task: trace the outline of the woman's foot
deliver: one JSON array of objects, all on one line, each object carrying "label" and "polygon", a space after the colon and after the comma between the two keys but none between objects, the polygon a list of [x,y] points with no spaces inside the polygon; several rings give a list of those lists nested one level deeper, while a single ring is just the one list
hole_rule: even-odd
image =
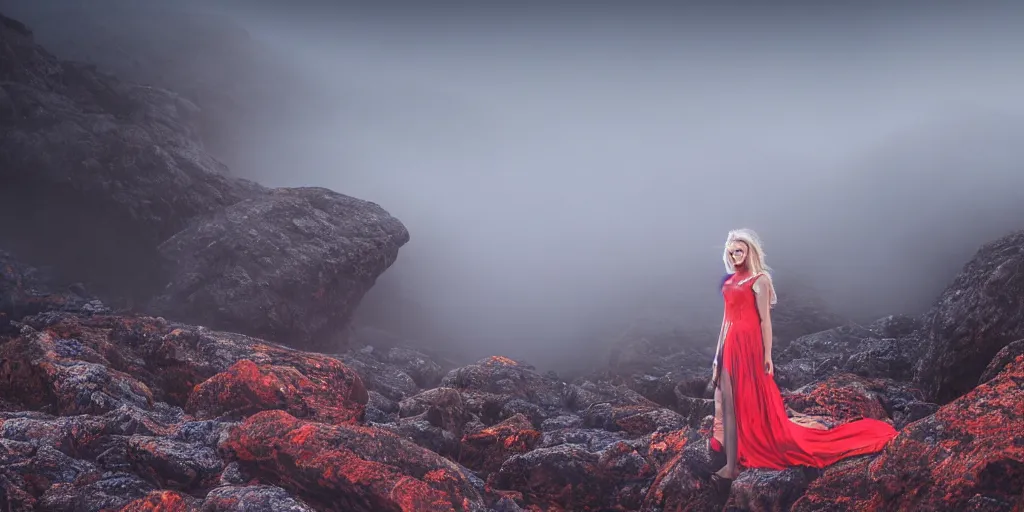
[{"label": "woman's foot", "polygon": [[712,475],[712,479],[725,480],[730,481],[735,479],[739,474],[738,469],[725,466],[720,469]]},{"label": "woman's foot", "polygon": [[729,497],[733,480],[738,476],[738,471],[727,467],[724,467],[711,475],[711,480],[713,491],[719,501],[726,501]]}]

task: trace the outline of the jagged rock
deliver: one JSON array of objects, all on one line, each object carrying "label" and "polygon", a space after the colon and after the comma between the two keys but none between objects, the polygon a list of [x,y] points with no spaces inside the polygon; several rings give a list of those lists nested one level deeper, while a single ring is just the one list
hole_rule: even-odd
[{"label": "jagged rock", "polygon": [[331,425],[301,421],[282,411],[264,411],[250,417],[235,429],[220,447],[226,458],[239,461],[247,471],[273,480],[322,511],[357,511],[398,510],[409,512],[424,510],[451,511],[486,511],[481,495],[458,465],[384,430],[351,425]]},{"label": "jagged rock", "polygon": [[263,410],[280,409],[302,418],[308,418],[327,423],[353,423],[362,419],[369,396],[358,375],[337,360],[325,358],[318,365],[301,367],[255,363],[247,358],[239,361],[226,370],[197,385],[189,397],[185,410],[199,419],[230,418],[242,418]]},{"label": "jagged rock", "polygon": [[945,403],[971,390],[993,357],[1009,343],[1024,337],[1024,231],[1018,231],[983,246],[942,294],[925,317],[924,334],[928,341],[927,348],[916,369],[914,379],[934,402]]},{"label": "jagged rock", "polygon": [[982,384],[994,378],[1001,372],[1014,362],[1019,357],[1024,354],[1024,339],[1009,344],[1002,348],[989,363],[984,372],[979,380],[978,384]]},{"label": "jagged rock", "polygon": [[639,509],[645,512],[677,512],[721,509],[723,504],[715,494],[709,481],[710,475],[720,467],[708,446],[706,439],[695,431],[689,431],[687,436],[677,440],[679,447],[672,452],[676,455],[660,467],[654,480],[648,490]]},{"label": "jagged rock", "polygon": [[400,247],[410,239],[405,226],[377,205],[320,188],[275,189],[266,194],[234,204],[210,216],[197,220],[159,246],[172,280],[153,304],[154,311],[191,323],[252,335],[300,348],[333,351],[341,347],[337,334],[343,332],[363,295],[395,260]]},{"label": "jagged rock", "polygon": [[541,437],[541,433],[534,429],[533,425],[527,417],[521,414],[517,414],[499,423],[466,435],[462,440],[461,444],[463,448],[459,457],[459,462],[470,468],[478,471],[484,477],[501,468],[502,464],[511,456],[529,452],[535,445]]},{"label": "jagged rock", "polygon": [[888,378],[907,381],[912,377],[914,366],[922,350],[923,343],[915,330],[919,324],[915,319],[903,316],[889,316],[880,319],[867,326],[847,324],[823,331],[802,336],[777,353],[774,359],[776,364],[776,381],[781,387],[793,389],[841,371],[871,378]]},{"label": "jagged rock", "polygon": [[870,418],[882,420],[892,419],[897,430],[912,422],[934,413],[938,408],[936,404],[925,402],[922,392],[912,387],[889,379],[874,379],[861,377],[853,374],[837,373],[821,381],[806,385],[791,392],[784,392],[783,396],[786,406],[797,412],[807,415],[826,418],[825,423],[832,425],[861,418]]},{"label": "jagged rock", "polygon": [[841,511],[866,510],[1019,510],[1024,504],[1024,446],[1021,441],[1024,428],[1024,356],[1018,356],[997,375],[965,395],[944,406],[935,413],[906,426],[880,455],[843,462],[825,470],[824,475],[810,485],[805,495],[792,507],[795,512],[818,510]]}]

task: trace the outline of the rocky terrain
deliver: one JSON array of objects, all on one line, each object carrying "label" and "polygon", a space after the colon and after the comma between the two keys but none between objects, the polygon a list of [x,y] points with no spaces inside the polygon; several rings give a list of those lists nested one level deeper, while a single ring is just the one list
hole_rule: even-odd
[{"label": "rocky terrain", "polygon": [[846,460],[827,469],[746,470],[725,497],[715,493],[708,476],[724,462],[707,448],[713,404],[708,391],[710,353],[642,335],[625,337],[605,368],[571,382],[498,354],[470,364],[448,362],[377,332],[368,344],[348,347],[340,337],[361,296],[388,267],[410,236],[400,222],[372,203],[318,188],[272,190],[230,177],[203,151],[188,123],[189,103],[168,91],[142,88],[55,58],[34,42],[27,26],[0,16],[0,174],[4,219],[0,236],[0,511],[436,511],[965,510],[1014,511],[1024,510],[1024,287],[1024,232],[1013,233],[982,248],[921,318],[889,316],[868,324],[822,325],[814,307],[797,307],[779,317],[789,337],[776,354],[777,376],[789,409],[835,424],[866,416],[893,422],[901,434],[879,454]]}]

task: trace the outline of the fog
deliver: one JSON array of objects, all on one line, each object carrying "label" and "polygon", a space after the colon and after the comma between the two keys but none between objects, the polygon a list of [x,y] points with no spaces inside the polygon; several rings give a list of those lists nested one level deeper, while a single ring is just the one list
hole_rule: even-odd
[{"label": "fog", "polygon": [[[858,319],[924,311],[981,244],[1024,225],[1024,81],[1021,7],[895,9],[880,3],[842,12],[807,6],[699,9],[611,8],[577,12],[532,6],[464,10],[337,4],[224,1],[177,7],[204,21],[243,26],[266,59],[260,79],[281,95],[231,127],[230,164],[234,173],[273,186],[319,185],[378,203],[405,223],[413,236],[366,302],[384,310],[395,293],[421,306],[430,326],[395,317],[393,322],[471,358],[498,353],[540,364],[599,356],[600,340],[635,318],[670,319],[690,328],[714,327],[720,320],[721,251],[727,230],[747,226],[762,234],[784,306],[788,280],[810,282],[839,313]],[[27,22],[56,53],[72,51],[64,8],[75,3],[0,0],[0,9]],[[156,7],[100,2],[90,16],[129,22]],[[104,37],[100,29],[78,26],[75,38]]]}]

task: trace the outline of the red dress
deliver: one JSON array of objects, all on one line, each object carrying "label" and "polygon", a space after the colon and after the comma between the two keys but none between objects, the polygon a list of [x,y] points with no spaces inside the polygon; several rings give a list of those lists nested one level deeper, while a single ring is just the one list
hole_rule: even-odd
[{"label": "red dress", "polygon": [[793,422],[787,416],[782,397],[773,377],[765,373],[760,316],[753,287],[757,279],[733,275],[724,282],[722,289],[725,305],[726,334],[723,345],[720,366],[731,379],[734,398],[737,433],[737,461],[742,467],[781,469],[794,466],[825,467],[843,458],[877,452],[898,434],[893,426],[883,421],[872,419],[860,419],[827,429],[804,426]]}]

